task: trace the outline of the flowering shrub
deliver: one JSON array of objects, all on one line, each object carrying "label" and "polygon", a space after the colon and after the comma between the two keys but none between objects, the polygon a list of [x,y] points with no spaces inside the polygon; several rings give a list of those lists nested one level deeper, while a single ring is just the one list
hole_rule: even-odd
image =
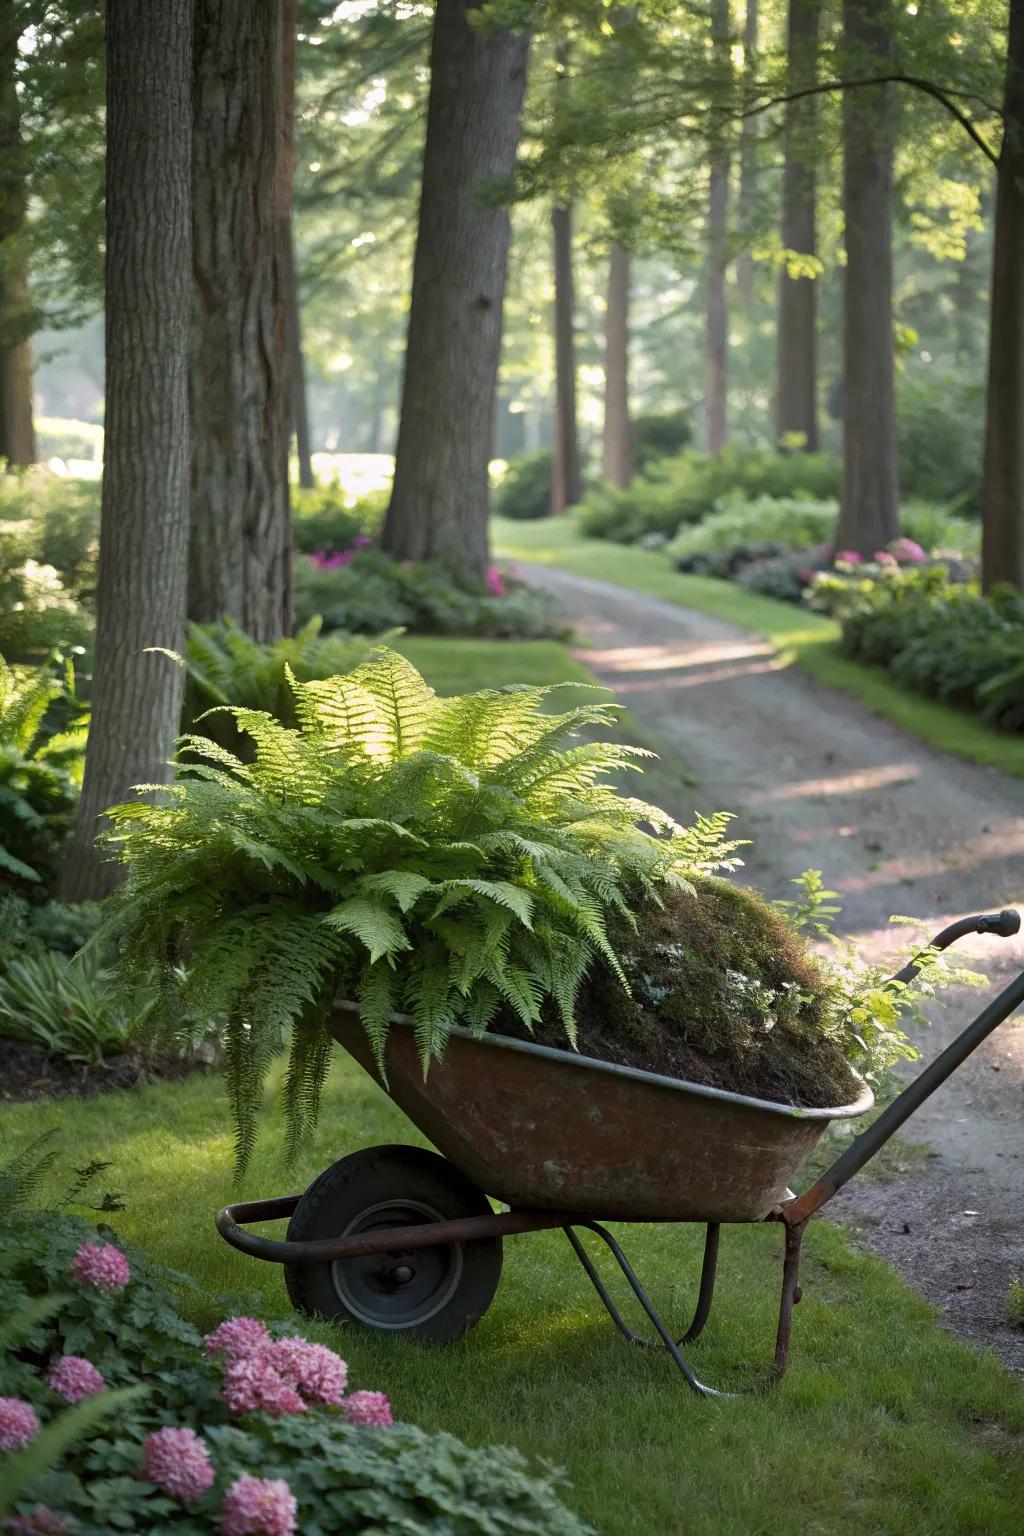
[{"label": "flowering shrub", "polygon": [[[587,1530],[560,1502],[557,1476],[532,1472],[515,1452],[500,1448],[472,1450],[451,1439],[393,1423],[388,1398],[376,1390],[347,1393],[348,1366],[333,1350],[299,1337],[276,1337],[260,1320],[244,1317],[227,1318],[202,1339],[173,1304],[170,1286],[189,1284],[119,1246],[113,1233],[66,1214],[17,1212],[8,1227],[0,1279],[0,1309],[27,1318],[20,1341],[0,1362],[0,1528],[17,1536],[108,1536],[116,1529],[143,1536],[298,1536],[350,1536],[400,1530],[440,1536],[586,1536]],[[59,1466],[34,1475],[13,1508],[2,1501],[5,1459],[28,1453],[71,1401],[104,1402],[106,1382],[149,1385],[71,1445]],[[50,1293],[60,1305],[40,1308],[39,1298]],[[257,1391],[234,1390],[244,1377]]]}]

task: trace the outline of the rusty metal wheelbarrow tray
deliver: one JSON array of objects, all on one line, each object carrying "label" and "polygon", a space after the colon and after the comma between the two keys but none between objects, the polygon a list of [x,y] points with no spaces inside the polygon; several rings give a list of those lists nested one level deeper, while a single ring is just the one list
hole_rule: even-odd
[{"label": "rusty metal wheelbarrow tray", "polygon": [[[866,1083],[855,1102],[836,1108],[798,1109],[526,1042],[453,1028],[443,1058],[425,1076],[409,1019],[397,1018],[391,1030],[386,1055],[386,1091],[423,1134],[483,1191],[515,1208],[569,1210],[613,1221],[760,1222],[788,1196],[788,1185],[831,1121],[859,1116],[871,1108],[874,1096]],[[356,1006],[342,1002],[328,1021],[331,1033],[371,1076],[380,1081]]]}]

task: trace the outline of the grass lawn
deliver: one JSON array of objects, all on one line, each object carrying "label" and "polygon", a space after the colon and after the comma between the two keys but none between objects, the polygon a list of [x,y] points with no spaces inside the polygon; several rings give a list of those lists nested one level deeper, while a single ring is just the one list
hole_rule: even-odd
[{"label": "grass lawn", "polygon": [[[446,1429],[475,1444],[505,1442],[565,1465],[575,1487],[568,1500],[605,1536],[809,1536],[947,1536],[1017,1536],[1024,1499],[1024,1394],[997,1365],[937,1330],[927,1305],[878,1260],[854,1251],[839,1230],[821,1221],[805,1242],[805,1300],[796,1313],[790,1373],[777,1395],[719,1404],[691,1398],[664,1356],[630,1349],[616,1336],[560,1232],[508,1239],[502,1284],[490,1312],[467,1339],[441,1350],[311,1324],[311,1333],[344,1352],[355,1384],[388,1391],[398,1415],[432,1429]],[[54,1125],[64,1130],[65,1166],[99,1156],[114,1163],[103,1184],[124,1192],[128,1206],[111,1221],[124,1237],[194,1277],[199,1289],[185,1304],[201,1324],[230,1307],[281,1319],[289,1310],[280,1271],[228,1249],[213,1230],[213,1212],[232,1197],[231,1140],[219,1077],[204,1076],[101,1099],[12,1106],[1,1111],[3,1145],[13,1148]],[[698,1371],[713,1384],[743,1386],[748,1364],[766,1364],[772,1346],[782,1243],[780,1230],[769,1227],[726,1231],[719,1294],[708,1331],[691,1352]],[[277,1130],[268,1131],[242,1193],[254,1197],[303,1188],[322,1167],[360,1146],[422,1140],[380,1090],[347,1057],[333,1068],[316,1142],[294,1172],[282,1174]],[[638,1270],[669,1318],[685,1326],[699,1266],[699,1235],[687,1228],[616,1228]]]},{"label": "grass lawn", "polygon": [[870,710],[890,720],[931,745],[1017,776],[1024,776],[1024,739],[989,728],[972,715],[903,690],[885,672],[843,657],[838,651],[839,625],[827,617],[747,591],[735,583],[677,572],[663,553],[580,537],[571,517],[530,521],[493,520],[492,537],[499,557],[552,565],[579,575],[612,582],[728,621],[770,640],[785,662],[796,663],[824,684],[855,696]]}]

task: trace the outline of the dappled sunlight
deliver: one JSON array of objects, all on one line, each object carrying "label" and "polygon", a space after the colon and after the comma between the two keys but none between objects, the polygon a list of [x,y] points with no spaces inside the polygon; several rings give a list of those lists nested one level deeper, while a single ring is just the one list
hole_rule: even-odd
[{"label": "dappled sunlight", "polygon": [[[767,802],[866,793],[880,788],[911,783],[920,777],[921,769],[919,764],[907,761],[833,774],[786,784],[762,791],[761,799]],[[839,835],[850,835],[849,829],[839,829]]]},{"label": "dappled sunlight", "polygon": [[[755,640],[731,639],[695,645],[620,646],[602,649],[599,645],[586,653],[588,663],[602,672],[615,673],[617,691],[622,695],[665,691],[668,686],[674,690],[725,682],[738,677],[778,671],[788,663],[771,646]],[[600,625],[594,625],[593,632],[600,642]],[[670,672],[676,674],[667,680],[664,675]]]}]

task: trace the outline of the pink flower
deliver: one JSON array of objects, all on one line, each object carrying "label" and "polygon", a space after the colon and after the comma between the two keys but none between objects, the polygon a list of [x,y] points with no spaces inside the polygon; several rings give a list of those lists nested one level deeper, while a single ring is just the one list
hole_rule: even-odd
[{"label": "pink flower", "polygon": [[127,1286],[131,1278],[131,1270],[123,1253],[115,1245],[86,1243],[79,1248],[72,1261],[71,1270],[72,1278],[78,1283],[109,1291],[118,1291]]},{"label": "pink flower", "polygon": [[62,1518],[44,1505],[37,1504],[28,1515],[15,1515],[7,1518],[5,1529],[17,1536],[65,1536],[67,1526]]},{"label": "pink flower", "polygon": [[499,570],[494,565],[487,567],[485,574],[486,583],[493,596],[500,597],[505,596],[505,582]]},{"label": "pink flower", "polygon": [[76,1403],[89,1396],[104,1392],[106,1384],[100,1372],[85,1358],[67,1354],[54,1363],[47,1372],[45,1378],[49,1386],[68,1403]]},{"label": "pink flower", "polygon": [[166,1427],[147,1435],[143,1445],[143,1477],[183,1503],[200,1498],[213,1484],[215,1476],[205,1441],[189,1427]]},{"label": "pink flower", "polygon": [[238,1416],[263,1410],[275,1418],[305,1412],[307,1406],[297,1391],[284,1378],[265,1355],[253,1354],[230,1362],[225,1373],[223,1398],[232,1414]]},{"label": "pink flower", "polygon": [[269,1331],[262,1322],[247,1316],[238,1316],[224,1321],[212,1332],[204,1337],[204,1345],[208,1356],[224,1355],[228,1361],[237,1360],[261,1350],[271,1341]]},{"label": "pink flower", "polygon": [[0,1451],[11,1451],[19,1449],[29,1442],[37,1433],[40,1427],[38,1417],[30,1404],[18,1397],[0,1397]]},{"label": "pink flower", "polygon": [[920,544],[910,538],[902,537],[891,543],[890,550],[899,562],[914,563],[924,563],[928,558],[926,552]]},{"label": "pink flower", "polygon": [[855,565],[862,563],[862,557],[858,552],[849,550],[844,550],[836,553],[834,562]]},{"label": "pink flower", "polygon": [[873,558],[877,564],[885,566],[894,566],[898,563],[894,555],[886,551],[876,551]]},{"label": "pink flower", "polygon": [[244,1475],[234,1482],[225,1494],[220,1525],[221,1536],[294,1536],[296,1529],[297,1504],[288,1484],[284,1479],[265,1479]]},{"label": "pink flower", "polygon": [[350,1424],[369,1427],[391,1427],[393,1420],[389,1400],[385,1394],[372,1391],[360,1391],[346,1398],[343,1405],[345,1416]]},{"label": "pink flower", "polygon": [[263,1356],[286,1382],[298,1390],[307,1403],[338,1405],[342,1400],[348,1379],[348,1365],[333,1350],[298,1337],[287,1337],[270,1343]]},{"label": "pink flower", "polygon": [[368,536],[364,534],[358,534],[354,541],[355,548],[362,549],[369,547],[372,543],[372,539]]}]

